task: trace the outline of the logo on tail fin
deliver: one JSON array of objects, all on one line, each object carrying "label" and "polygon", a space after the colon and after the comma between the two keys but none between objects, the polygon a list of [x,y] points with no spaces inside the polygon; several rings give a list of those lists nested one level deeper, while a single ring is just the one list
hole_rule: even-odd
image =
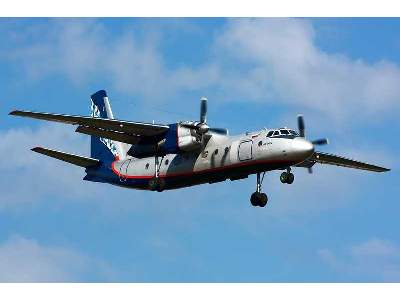
[{"label": "logo on tail fin", "polygon": [[[114,156],[114,157],[118,157],[118,154],[117,147],[114,141],[112,141],[112,140],[100,137],[100,141],[111,151]],[[100,111],[97,105],[96,106],[92,99],[91,102],[91,116],[95,118],[100,118]]]}]

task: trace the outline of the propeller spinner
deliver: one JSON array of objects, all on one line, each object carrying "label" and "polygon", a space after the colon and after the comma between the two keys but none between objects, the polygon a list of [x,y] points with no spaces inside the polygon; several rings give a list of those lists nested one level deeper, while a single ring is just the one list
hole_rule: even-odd
[{"label": "propeller spinner", "polygon": [[228,134],[228,130],[224,128],[219,128],[209,127],[207,124],[207,109],[208,105],[207,104],[208,100],[205,96],[200,99],[200,119],[198,123],[190,124],[184,124],[186,123],[181,124],[181,126],[192,129],[196,130],[198,134],[203,135],[209,132],[215,133],[217,134],[226,135]]},{"label": "propeller spinner", "polygon": [[[299,133],[301,137],[305,138],[305,124],[303,115],[298,115],[297,120]],[[311,141],[312,144],[316,146],[325,145],[329,143],[329,140],[325,138],[321,138],[319,139],[318,139]],[[310,174],[313,173],[312,167],[309,167],[308,170]]]},{"label": "propeller spinner", "polygon": [[[194,123],[192,124],[188,124],[182,123],[181,126],[192,129],[196,130],[197,134],[201,135],[201,144],[202,144],[201,148],[204,149],[205,147],[206,141],[206,137],[207,133],[213,133],[223,135],[228,135],[228,130],[224,128],[219,128],[209,127],[207,124],[207,114],[208,100],[205,96],[200,99],[200,117],[199,122]],[[209,134],[208,137],[210,137]]]}]

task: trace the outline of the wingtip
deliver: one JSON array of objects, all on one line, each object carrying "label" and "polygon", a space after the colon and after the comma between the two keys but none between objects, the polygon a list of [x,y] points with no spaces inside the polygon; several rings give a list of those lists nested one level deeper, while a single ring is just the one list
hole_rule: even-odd
[{"label": "wingtip", "polygon": [[44,148],[41,147],[36,147],[29,149],[34,152],[38,152],[42,149]]}]

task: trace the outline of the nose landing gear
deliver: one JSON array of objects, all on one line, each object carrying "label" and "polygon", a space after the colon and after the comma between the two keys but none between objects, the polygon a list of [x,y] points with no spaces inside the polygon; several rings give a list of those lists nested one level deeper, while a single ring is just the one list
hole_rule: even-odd
[{"label": "nose landing gear", "polygon": [[294,174],[290,172],[292,170],[288,169],[287,172],[283,172],[280,176],[280,181],[283,183],[292,184],[294,181]]},{"label": "nose landing gear", "polygon": [[265,172],[264,172],[261,179],[260,173],[257,173],[257,179],[256,192],[254,192],[251,196],[250,201],[253,207],[254,206],[265,207],[268,201],[268,198],[266,194],[265,193],[261,193],[262,184],[265,174]]}]

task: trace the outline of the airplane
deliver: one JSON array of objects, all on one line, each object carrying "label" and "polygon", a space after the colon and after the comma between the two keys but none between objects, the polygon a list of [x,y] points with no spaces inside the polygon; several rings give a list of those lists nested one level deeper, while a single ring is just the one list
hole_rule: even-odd
[{"label": "airplane", "polygon": [[200,184],[221,182],[228,179],[232,181],[244,179],[256,173],[256,189],[249,199],[252,206],[265,207],[269,198],[261,191],[265,173],[274,170],[282,170],[280,181],[285,184],[292,184],[294,180],[293,167],[307,168],[310,174],[314,165],[318,163],[378,172],[385,172],[389,169],[322,152],[316,151],[314,147],[328,144],[328,140],[324,138],[311,141],[306,139],[304,118],[301,114],[297,116],[298,131],[286,127],[248,132],[235,136],[230,136],[227,129],[210,127],[207,123],[207,98],[202,97],[200,101],[200,117],[198,121],[182,121],[170,124],[145,123],[120,120],[114,118],[106,91],[101,90],[91,95],[91,116],[79,116],[15,110],[10,115],[64,123],[77,126],[76,132],[91,136],[91,156],[87,157],[36,146],[32,151],[84,168],[87,174],[82,180],[110,184],[128,188],[161,192]]}]

